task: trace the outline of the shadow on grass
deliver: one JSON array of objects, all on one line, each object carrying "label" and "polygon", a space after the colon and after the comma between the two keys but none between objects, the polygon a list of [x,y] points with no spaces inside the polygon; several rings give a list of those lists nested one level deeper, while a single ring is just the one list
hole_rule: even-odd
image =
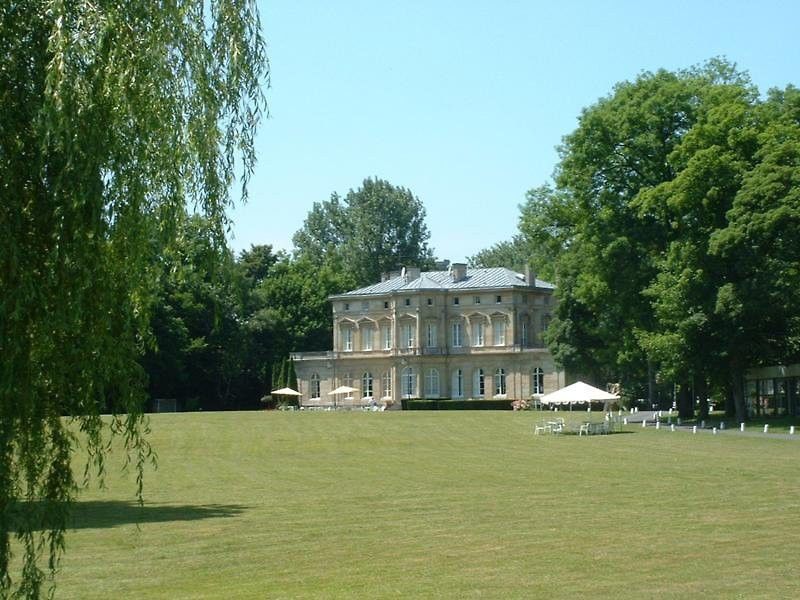
[{"label": "shadow on grass", "polygon": [[38,503],[34,506],[28,503],[18,504],[15,510],[11,511],[13,521],[21,522],[25,513],[31,509],[40,515],[39,523],[45,524],[42,528],[47,528],[48,516],[65,508],[67,512],[67,530],[111,528],[128,524],[158,523],[235,517],[243,513],[249,507],[241,505],[226,505],[218,504],[196,505],[166,504],[148,504],[140,505],[136,502],[128,501],[78,501],[68,506],[60,505],[47,507],[43,504]]}]

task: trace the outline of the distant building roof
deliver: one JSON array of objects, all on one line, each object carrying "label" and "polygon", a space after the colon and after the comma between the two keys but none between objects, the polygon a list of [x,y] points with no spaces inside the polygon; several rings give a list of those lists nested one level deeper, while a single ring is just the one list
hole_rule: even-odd
[{"label": "distant building roof", "polygon": [[[430,271],[422,272],[419,277],[412,279],[408,276],[397,276],[375,284],[332,296],[331,298],[372,295],[382,295],[407,291],[430,290],[470,290],[516,288],[533,288],[525,280],[524,275],[502,267],[496,268],[486,268],[466,269],[466,275],[461,281],[453,281],[453,277],[450,271]],[[534,288],[554,290],[555,286],[551,283],[536,278]]]}]

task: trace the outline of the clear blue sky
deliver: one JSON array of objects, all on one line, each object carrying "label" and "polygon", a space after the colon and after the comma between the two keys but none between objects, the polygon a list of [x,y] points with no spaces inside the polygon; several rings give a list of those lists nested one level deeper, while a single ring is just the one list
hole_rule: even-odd
[{"label": "clear blue sky", "polygon": [[261,126],[257,141],[259,163],[252,181],[250,202],[233,210],[232,246],[236,252],[253,244],[269,244],[290,251],[292,234],[300,228],[313,203],[360,186],[365,177],[376,176],[412,190],[425,205],[435,256],[457,262],[514,234],[524,192],[549,180],[557,161],[556,145],[575,128],[580,110],[609,93],[616,82],[631,79],[644,70],[684,68],[722,54],[749,72],[763,94],[770,87],[800,84],[799,2],[795,0],[665,2],[564,0],[553,2],[518,1],[307,1],[260,1],[262,22],[271,64],[271,88],[266,92],[271,115]]}]

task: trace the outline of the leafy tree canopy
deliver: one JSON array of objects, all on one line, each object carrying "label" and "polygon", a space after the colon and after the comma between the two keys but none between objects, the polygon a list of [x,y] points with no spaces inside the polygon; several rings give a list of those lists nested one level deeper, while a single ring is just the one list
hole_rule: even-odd
[{"label": "leafy tree canopy", "polygon": [[[159,270],[156,257],[170,241],[187,201],[208,218],[209,238],[222,243],[235,167],[244,190],[254,165],[253,136],[264,106],[261,88],[268,70],[254,2],[175,0],[150,11],[130,2],[16,0],[0,3],[0,232],[0,510],[0,596],[39,597],[46,578],[37,561],[41,549],[49,556],[48,567],[54,573],[63,547],[68,503],[77,493],[71,463],[80,429],[95,471],[103,474],[109,432],[120,434],[132,456],[141,491],[141,475],[150,450],[143,436],[143,380],[139,362]],[[19,538],[21,572],[12,579],[10,532]],[[99,415],[106,410],[113,414],[110,430]]]},{"label": "leafy tree canopy", "polygon": [[356,286],[367,285],[380,280],[381,274],[404,265],[417,265],[424,268],[432,267],[433,256],[428,244],[430,234],[425,223],[425,209],[420,200],[407,189],[395,186],[383,180],[367,178],[358,190],[350,190],[343,200],[334,192],[329,201],[315,203],[302,228],[294,237],[296,255],[317,265],[326,264],[347,274]]}]

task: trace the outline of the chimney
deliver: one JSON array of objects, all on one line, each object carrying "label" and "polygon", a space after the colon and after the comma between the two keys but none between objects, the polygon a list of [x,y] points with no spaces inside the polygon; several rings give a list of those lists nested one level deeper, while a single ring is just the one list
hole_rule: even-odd
[{"label": "chimney", "polygon": [[452,263],[451,268],[451,275],[454,282],[458,282],[463,281],[466,277],[466,273],[467,267],[466,263]]},{"label": "chimney", "polygon": [[535,287],[536,283],[536,272],[532,270],[530,264],[526,264],[525,269],[525,280],[527,284],[531,287]]},{"label": "chimney", "polygon": [[448,270],[450,263],[450,261],[445,259],[446,260],[440,260],[435,262],[435,270],[440,271],[444,271]]},{"label": "chimney", "polygon": [[405,268],[406,277],[407,281],[413,281],[419,278],[421,274],[421,267],[409,267],[411,266]]}]

